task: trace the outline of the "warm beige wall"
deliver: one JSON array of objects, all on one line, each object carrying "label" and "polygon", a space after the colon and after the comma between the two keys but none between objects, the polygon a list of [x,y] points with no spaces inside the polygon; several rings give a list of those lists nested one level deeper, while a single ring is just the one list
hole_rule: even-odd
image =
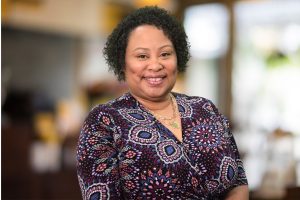
[{"label": "warm beige wall", "polygon": [[101,12],[102,5],[104,1],[94,0],[35,0],[30,1],[20,0],[17,1],[7,0],[2,1],[2,24],[22,28],[33,30],[40,30],[42,31],[59,33],[71,35],[88,36],[99,35],[101,32],[101,25],[102,21]]}]

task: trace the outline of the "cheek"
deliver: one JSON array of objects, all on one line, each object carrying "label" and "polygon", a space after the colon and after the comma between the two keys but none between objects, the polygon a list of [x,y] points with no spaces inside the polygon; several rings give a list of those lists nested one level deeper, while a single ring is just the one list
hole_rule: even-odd
[{"label": "cheek", "polygon": [[125,68],[125,76],[129,78],[130,80],[130,78],[134,78],[140,76],[141,72],[141,70],[139,70],[139,67],[134,65],[127,65]]},{"label": "cheek", "polygon": [[129,74],[132,75],[137,76],[139,74],[139,70],[136,68],[129,68],[128,71]]},{"label": "cheek", "polygon": [[177,61],[176,60],[171,63],[170,64],[170,69],[169,67],[170,71],[174,74],[177,74],[178,72]]},{"label": "cheek", "polygon": [[173,73],[173,77],[176,81],[178,72],[177,68],[176,68]]}]

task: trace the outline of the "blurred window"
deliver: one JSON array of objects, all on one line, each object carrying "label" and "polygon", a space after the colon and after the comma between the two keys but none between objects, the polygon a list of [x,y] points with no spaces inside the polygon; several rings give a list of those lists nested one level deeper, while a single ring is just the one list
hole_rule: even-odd
[{"label": "blurred window", "polygon": [[[272,155],[279,150],[282,153],[291,148],[292,143],[284,143],[280,149],[273,148],[272,143],[268,140],[274,137],[279,138],[283,135],[290,135],[294,138],[300,137],[300,94],[299,90],[300,82],[300,1],[273,1],[239,2],[235,4],[236,28],[236,37],[234,57],[233,78],[232,82],[233,102],[232,113],[235,126],[235,132],[242,133],[243,140],[241,146],[246,153],[245,165],[251,189],[264,188],[264,184],[272,184],[276,183],[276,189],[286,186],[290,178],[276,179],[277,174],[281,174],[290,173],[283,170],[294,170],[295,166],[289,165],[294,162],[298,162],[298,167],[300,158],[291,157],[291,163],[285,159],[290,157],[277,155],[277,164],[281,162],[281,166],[270,166],[272,162]],[[266,174],[271,174],[272,181],[268,182]]]},{"label": "blurred window", "polygon": [[217,3],[212,4],[196,5],[186,9],[185,13],[184,24],[191,46],[191,53],[192,57],[187,71],[186,90],[187,93],[193,95],[202,96],[210,99],[217,103],[218,95],[217,96],[218,87],[217,89],[218,82],[219,60],[226,52],[228,44],[228,13],[225,6]]}]

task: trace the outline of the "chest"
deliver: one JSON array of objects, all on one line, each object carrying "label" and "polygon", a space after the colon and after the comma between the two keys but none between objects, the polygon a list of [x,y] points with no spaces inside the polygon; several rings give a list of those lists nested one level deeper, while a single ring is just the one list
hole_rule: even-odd
[{"label": "chest", "polygon": [[[219,176],[228,173],[222,171],[227,170],[233,173],[232,177],[236,177],[237,167],[232,158],[233,156],[229,150],[230,146],[229,138],[225,137],[224,131],[226,131],[222,124],[217,121],[200,121],[196,123],[192,122],[188,117],[180,119],[181,123],[181,128],[180,133],[183,140],[179,140],[174,131],[169,127],[151,117],[140,110],[125,110],[120,112],[120,116],[116,117],[115,119],[119,136],[117,137],[119,154],[118,156],[119,164],[119,170],[124,191],[128,190],[128,194],[133,194],[133,187],[136,188],[135,193],[137,194],[142,191],[148,191],[150,184],[150,189],[167,186],[174,189],[169,195],[175,195],[174,190],[179,191],[186,191],[185,194],[194,194],[199,196],[202,192],[207,193],[211,193],[220,186],[224,186],[220,183],[228,180]],[[225,164],[232,167],[224,167]],[[164,192],[170,191],[165,188]]]}]

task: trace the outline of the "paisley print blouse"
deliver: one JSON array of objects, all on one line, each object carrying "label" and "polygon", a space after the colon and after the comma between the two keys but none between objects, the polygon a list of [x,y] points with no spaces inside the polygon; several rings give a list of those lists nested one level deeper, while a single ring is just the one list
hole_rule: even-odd
[{"label": "paisley print blouse", "polygon": [[247,184],[244,168],[235,142],[226,118],[220,114],[212,102],[204,98],[187,96],[183,94],[173,93],[176,99],[181,118],[183,133],[183,141],[181,142],[128,92],[122,96],[106,104],[95,107],[89,114],[83,125],[79,140],[77,156],[78,177],[83,199],[113,199],[175,199],[192,200],[222,199],[231,188],[240,185]]}]

